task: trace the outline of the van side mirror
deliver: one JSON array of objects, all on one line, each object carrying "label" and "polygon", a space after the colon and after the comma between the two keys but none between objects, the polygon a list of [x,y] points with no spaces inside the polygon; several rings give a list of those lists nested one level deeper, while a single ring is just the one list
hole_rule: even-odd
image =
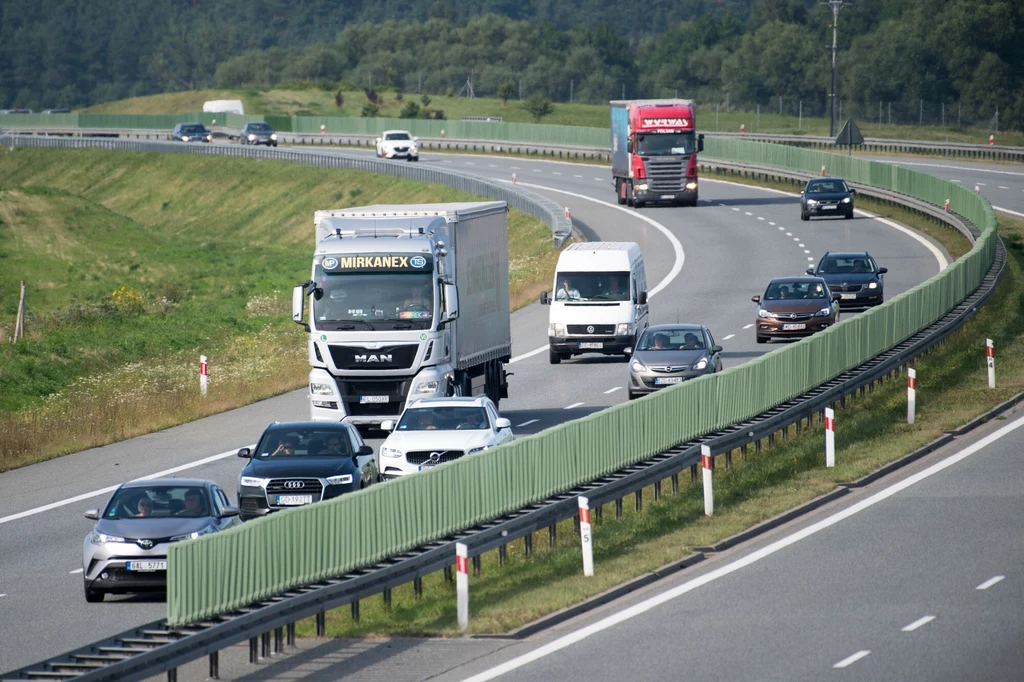
[{"label": "van side mirror", "polygon": [[638,296],[638,300],[639,304],[643,305],[647,304],[648,300],[648,292],[644,291],[641,291]]},{"label": "van side mirror", "polygon": [[298,324],[303,324],[303,319],[305,296],[305,286],[298,286],[293,288],[292,299],[292,320]]},{"label": "van side mirror", "polygon": [[550,301],[547,290],[543,292],[541,292],[539,301],[541,305],[549,305],[551,301]]},{"label": "van side mirror", "polygon": [[761,299],[760,295],[756,295],[751,297],[751,300],[756,303],[760,303]]},{"label": "van side mirror", "polygon": [[236,456],[243,458],[252,458],[252,453],[249,447],[244,447],[239,449]]},{"label": "van side mirror", "polygon": [[697,151],[701,153],[704,149],[704,134],[699,134],[697,138]]}]

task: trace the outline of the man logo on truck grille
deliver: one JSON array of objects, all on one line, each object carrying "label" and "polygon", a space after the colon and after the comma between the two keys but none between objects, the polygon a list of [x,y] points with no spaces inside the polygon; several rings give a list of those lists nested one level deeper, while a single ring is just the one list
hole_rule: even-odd
[{"label": "man logo on truck grille", "polygon": [[410,265],[417,268],[423,268],[427,263],[426,257],[420,256],[414,256],[409,261]]},{"label": "man logo on truck grille", "polygon": [[382,354],[357,354],[353,357],[355,362],[364,363],[371,363],[380,362],[393,363],[393,354]]}]

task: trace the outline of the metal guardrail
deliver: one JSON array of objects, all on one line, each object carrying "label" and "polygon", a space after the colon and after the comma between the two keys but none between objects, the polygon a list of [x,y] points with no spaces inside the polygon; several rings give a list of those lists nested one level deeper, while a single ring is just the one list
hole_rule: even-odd
[{"label": "metal guardrail", "polygon": [[[271,639],[275,653],[294,642],[296,621],[315,615],[318,636],[324,633],[326,610],[349,604],[357,607],[360,600],[413,581],[419,593],[423,576],[452,567],[456,542],[465,543],[477,569],[480,554],[497,549],[502,552],[510,542],[523,538],[527,556],[532,550],[532,533],[548,528],[553,542],[557,522],[577,517],[576,496],[587,495],[598,515],[605,504],[615,503],[616,515],[621,515],[623,497],[653,485],[658,499],[663,481],[671,480],[673,493],[678,489],[678,475],[688,468],[695,478],[701,445],[708,445],[716,455],[725,454],[727,467],[733,450],[739,448],[744,455],[752,443],[759,452],[765,439],[770,445],[780,431],[785,439],[794,423],[797,432],[822,420],[824,407],[845,403],[845,398],[892,376],[910,361],[959,329],[993,293],[1005,266],[1006,252],[998,241],[995,258],[980,286],[939,320],[884,353],[806,393],[741,423],[677,446],[644,461],[515,512],[378,563],[317,584],[300,587],[221,616],[182,627],[169,627],[165,618],[52,659],[4,675],[2,679],[74,679],[78,681],[141,680],[166,671],[170,680],[176,680],[176,667],[208,655],[211,677],[217,679],[220,649],[248,640],[251,663],[271,654]],[[890,203],[902,205],[941,221],[972,238],[980,231],[957,214],[947,213],[918,200],[864,187],[862,191]],[[806,180],[811,175],[739,164],[705,164],[705,173],[737,172],[772,179]]]}]

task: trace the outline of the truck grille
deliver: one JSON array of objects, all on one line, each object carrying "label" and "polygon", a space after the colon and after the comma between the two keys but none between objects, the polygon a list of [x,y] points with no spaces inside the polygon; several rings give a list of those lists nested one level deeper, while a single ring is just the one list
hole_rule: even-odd
[{"label": "truck grille", "polygon": [[[369,379],[346,379],[336,378],[344,406],[346,414],[352,416],[392,416],[400,414],[404,410],[406,398],[410,387],[411,379],[395,379],[391,380]],[[360,403],[360,396],[386,396],[390,399],[385,403]]]},{"label": "truck grille", "polygon": [[647,160],[647,170],[649,191],[656,192],[678,192],[684,190],[685,178],[685,157],[676,157],[662,158],[652,157]]},{"label": "truck grille", "polygon": [[382,347],[378,349],[368,349],[352,346],[329,345],[329,350],[335,366],[342,370],[357,370],[380,369],[390,370],[411,368],[415,360],[419,346],[415,343]]},{"label": "truck grille", "polygon": [[573,325],[569,324],[567,330],[569,335],[614,335],[615,331],[615,325],[610,324],[592,325]]},{"label": "truck grille", "polygon": [[465,455],[464,451],[460,450],[450,450],[446,451],[439,450],[435,451],[415,451],[406,453],[406,460],[411,464],[419,465],[430,460],[433,452],[437,452],[440,456],[438,463],[444,463],[454,461]]}]

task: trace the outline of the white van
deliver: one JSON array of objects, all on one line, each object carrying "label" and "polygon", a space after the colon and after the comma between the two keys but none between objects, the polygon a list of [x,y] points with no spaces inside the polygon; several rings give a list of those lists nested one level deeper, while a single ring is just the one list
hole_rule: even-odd
[{"label": "white van", "polygon": [[556,269],[553,294],[541,293],[540,303],[551,306],[549,322],[549,361],[555,365],[574,355],[590,353],[631,355],[636,339],[648,326],[647,286],[642,254],[639,245],[633,242],[590,242],[572,244],[560,253]]}]

